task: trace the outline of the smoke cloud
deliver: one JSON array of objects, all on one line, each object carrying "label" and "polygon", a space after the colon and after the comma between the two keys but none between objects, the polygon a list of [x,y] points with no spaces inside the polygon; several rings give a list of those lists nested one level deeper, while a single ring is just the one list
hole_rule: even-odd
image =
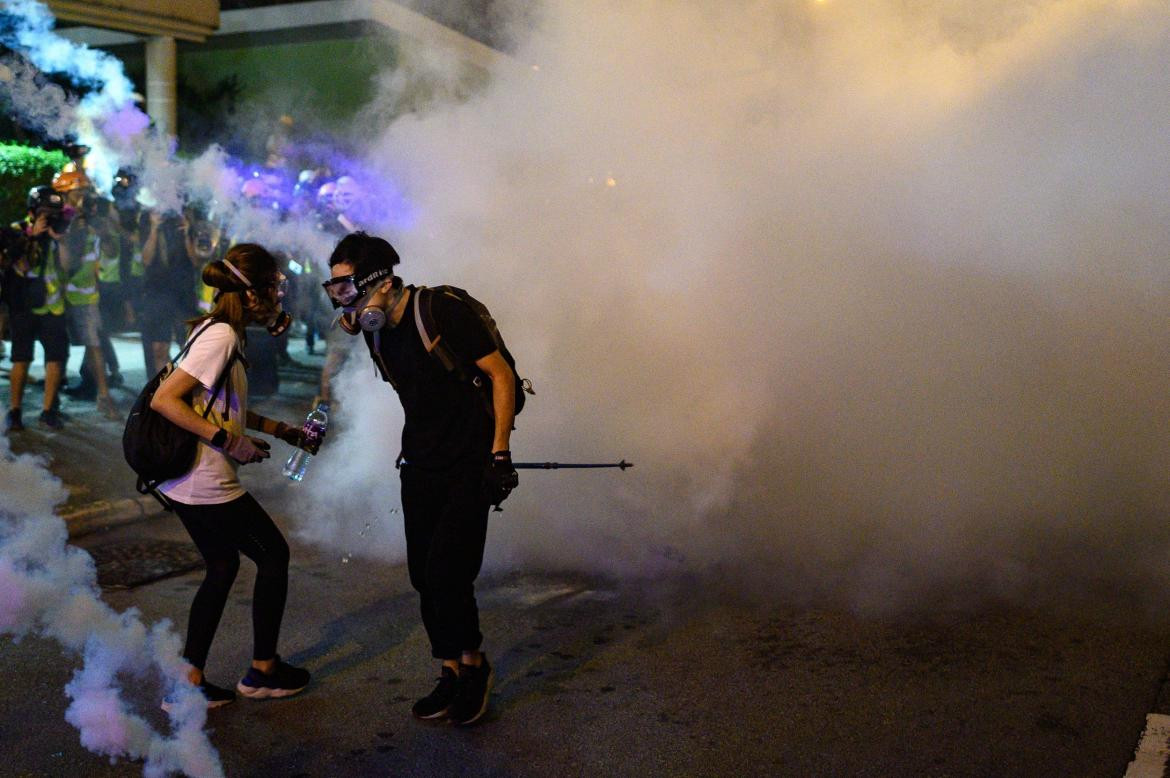
[{"label": "smoke cloud", "polygon": [[[53,639],[83,661],[64,691],[71,700],[65,719],[78,729],[82,744],[90,751],[116,759],[143,760],[145,776],[160,776],[178,773],[194,776],[223,776],[218,756],[204,733],[207,705],[200,692],[186,681],[186,664],[181,658],[181,643],[166,620],[147,627],[135,609],[118,614],[100,600],[92,558],[82,550],[67,545],[66,526],[52,511],[67,497],[62,483],[50,474],[42,461],[30,455],[15,456],[6,437],[0,437],[0,576],[0,635],[20,639],[29,635]],[[123,684],[130,679],[174,696],[170,735],[160,733],[123,697]]]},{"label": "smoke cloud", "polygon": [[[544,3],[536,26],[482,91],[453,103],[436,103],[394,121],[370,150],[371,164],[400,181],[419,213],[412,229],[391,233],[408,282],[462,284],[490,306],[536,393],[518,422],[512,445],[517,460],[635,461],[627,473],[529,472],[492,525],[488,565],[568,568],[639,577],[700,573],[740,591],[899,610],[935,597],[962,604],[992,597],[1039,598],[1166,583],[1168,290],[1167,132],[1170,128],[1170,12],[1163,3],[1050,0],[1030,3],[660,2]],[[340,397],[350,420],[305,484],[317,506],[303,519],[312,536],[355,545],[372,511],[395,537],[396,481],[388,463],[396,452],[400,410],[360,353]]]},{"label": "smoke cloud", "polygon": [[[524,374],[537,385],[512,441],[517,460],[634,461],[634,471],[530,472],[492,524],[487,566],[581,570],[642,579],[696,574],[741,593],[899,610],[938,597],[950,603],[1066,597],[1096,589],[1165,588],[1167,468],[1168,227],[1170,10],[1153,0],[998,2],[959,7],[946,2],[635,2],[543,3],[515,29],[494,31],[516,47],[485,79],[448,57],[415,51],[381,81],[382,93],[359,126],[384,126],[360,159],[369,204],[383,205],[366,223],[398,246],[408,282],[463,285],[491,307]],[[402,419],[390,388],[376,380],[360,344],[338,384],[334,430],[305,482],[274,496],[311,541],[396,562],[403,556],[394,458]],[[211,203],[232,234],[324,264],[333,242],[303,222],[249,207],[240,198],[241,177],[219,147],[185,162],[145,126],[118,76],[73,75],[108,96],[89,125],[116,163],[134,165],[162,208],[195,198]],[[5,89],[30,88],[22,116],[63,117],[83,109],[11,62]],[[55,67],[35,52],[58,44],[38,21],[18,50],[39,68]]]}]

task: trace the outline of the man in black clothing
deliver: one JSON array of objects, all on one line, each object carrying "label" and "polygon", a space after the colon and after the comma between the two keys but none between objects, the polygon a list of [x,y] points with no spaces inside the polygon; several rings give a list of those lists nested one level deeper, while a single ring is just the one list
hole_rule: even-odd
[{"label": "man in black clothing", "polygon": [[[494,674],[482,651],[474,584],[482,563],[489,509],[506,498],[518,481],[508,447],[515,409],[515,377],[483,321],[468,305],[453,296],[405,285],[393,272],[399,256],[387,241],[358,231],[341,239],[330,258],[331,280],[324,285],[335,305],[346,309],[339,323],[349,334],[363,333],[371,355],[382,376],[397,391],[405,416],[399,465],[409,573],[412,585],[419,592],[422,617],[435,657],[442,662],[438,686],[411,709],[415,717],[472,724],[486,712]],[[426,350],[418,325],[420,300],[429,305],[437,336],[464,367],[452,372]],[[477,374],[491,395],[467,379]]]}]

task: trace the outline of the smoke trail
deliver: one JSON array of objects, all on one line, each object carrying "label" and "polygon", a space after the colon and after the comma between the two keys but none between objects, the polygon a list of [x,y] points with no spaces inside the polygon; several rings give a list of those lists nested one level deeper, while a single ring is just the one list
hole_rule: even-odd
[{"label": "smoke trail", "polygon": [[[13,456],[6,436],[0,438],[0,572],[0,635],[47,637],[82,657],[82,665],[64,690],[71,699],[65,718],[79,730],[82,744],[91,751],[114,758],[144,760],[144,775],[159,776],[180,772],[194,776],[222,776],[218,756],[205,735],[206,701],[186,680],[186,663],[182,660],[179,640],[165,620],[147,628],[135,610],[117,614],[100,600],[92,559],[85,552],[67,545],[65,524],[52,512],[66,497],[63,485],[49,473],[41,461],[29,455]],[[163,691],[176,695],[177,705],[171,714],[172,734],[167,737],[157,732],[121,698],[122,678],[150,685],[157,684],[161,674]]]},{"label": "smoke trail", "polygon": [[[1170,10],[1156,2],[983,3],[970,14],[944,2],[673,3],[639,2],[543,5],[538,29],[516,52],[524,67],[500,68],[485,91],[454,105],[433,105],[393,123],[371,153],[421,205],[418,228],[393,235],[408,281],[464,284],[489,304],[538,393],[518,422],[513,449],[520,459],[632,459],[639,467],[623,476],[528,473],[493,528],[489,564],[543,564],[642,576],[703,571],[747,591],[845,599],[867,607],[912,607],[926,598],[1057,597],[1094,587],[1165,584],[1167,461],[1165,429],[1170,205],[1162,195],[1170,164],[1165,148],[1170,112]],[[397,409],[372,416],[333,444],[348,454],[318,476],[394,490],[381,452],[394,447]],[[336,532],[354,534],[356,518],[340,518]]]},{"label": "smoke trail", "polygon": [[[54,19],[46,6],[36,0],[13,0],[4,4],[4,25],[0,39],[35,67],[10,56],[0,63],[0,86],[21,121],[57,140],[74,138],[91,149],[86,158],[86,167],[100,191],[107,191],[118,168],[136,170],[143,185],[142,199],[149,207],[177,213],[189,202],[204,201],[229,234],[301,257],[305,261],[326,256],[333,242],[305,220],[278,218],[276,214],[251,207],[240,194],[241,177],[232,170],[223,151],[214,145],[192,161],[175,158],[173,141],[150,127],[150,118],[137,107],[133,87],[117,57],[65,39],[53,32]],[[91,91],[77,101],[39,73],[59,73]],[[378,189],[370,189],[371,199],[382,194]]]},{"label": "smoke trail", "polygon": [[41,72],[66,74],[78,84],[88,87],[90,91],[79,101],[68,100],[61,90],[49,87],[37,88],[27,70],[7,64],[14,77],[6,80],[15,111],[22,117],[57,117],[51,121],[34,121],[33,125],[54,139],[63,139],[73,133],[81,143],[92,147],[90,162],[100,186],[105,189],[119,166],[131,161],[125,155],[142,140],[150,119],[134,106],[133,85],[125,75],[121,62],[110,54],[65,40],[52,31],[55,21],[47,6],[35,0],[5,0],[2,43],[26,57]]}]

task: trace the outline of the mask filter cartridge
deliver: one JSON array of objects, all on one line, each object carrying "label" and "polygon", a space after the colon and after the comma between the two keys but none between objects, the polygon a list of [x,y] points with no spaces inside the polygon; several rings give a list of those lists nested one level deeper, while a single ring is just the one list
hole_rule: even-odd
[{"label": "mask filter cartridge", "polygon": [[385,311],[382,307],[373,305],[363,308],[359,313],[357,319],[362,330],[369,332],[375,332],[380,330],[386,325],[387,319]]},{"label": "mask filter cartridge", "polygon": [[267,325],[267,330],[270,335],[274,337],[278,337],[287,331],[293,322],[293,317],[287,312],[282,310],[278,313],[273,321]]}]

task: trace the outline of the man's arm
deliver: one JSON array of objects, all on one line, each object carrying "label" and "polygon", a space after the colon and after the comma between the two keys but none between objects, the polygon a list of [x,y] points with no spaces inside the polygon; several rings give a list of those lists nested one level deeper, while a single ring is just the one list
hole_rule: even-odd
[{"label": "man's arm", "polygon": [[486,374],[492,383],[492,394],[495,425],[492,452],[509,450],[510,433],[513,428],[515,404],[515,377],[512,369],[498,350],[496,350],[476,361],[476,366]]},{"label": "man's arm", "polygon": [[155,260],[158,253],[159,231],[159,225],[161,221],[161,215],[155,212],[151,212],[149,216],[149,227],[147,236],[143,244],[142,253],[142,261],[144,266],[150,266]]}]

